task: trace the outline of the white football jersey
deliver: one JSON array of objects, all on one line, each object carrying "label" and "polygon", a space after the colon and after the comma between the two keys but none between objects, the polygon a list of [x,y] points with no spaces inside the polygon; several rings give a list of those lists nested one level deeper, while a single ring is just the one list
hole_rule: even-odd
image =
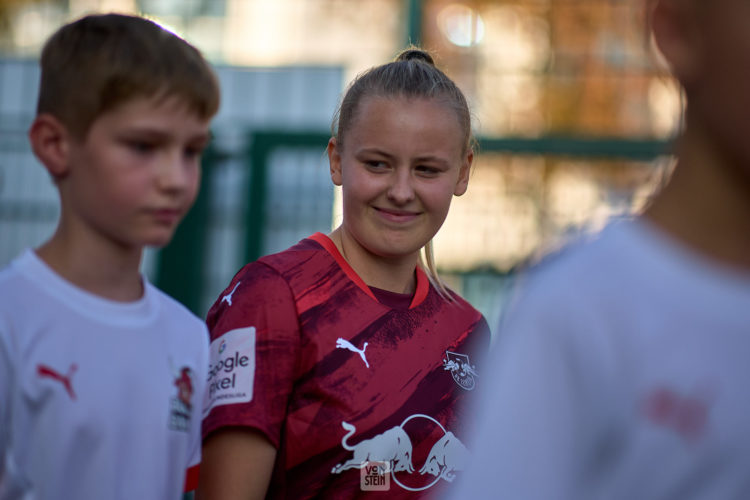
[{"label": "white football jersey", "polygon": [[196,471],[200,460],[201,405],[207,374],[208,333],[203,322],[175,301],[144,280],[145,295],[137,302],[123,303],[103,299],[78,288],[61,278],[29,249],[0,273],[0,499],[176,499],[181,496],[188,468]]}]

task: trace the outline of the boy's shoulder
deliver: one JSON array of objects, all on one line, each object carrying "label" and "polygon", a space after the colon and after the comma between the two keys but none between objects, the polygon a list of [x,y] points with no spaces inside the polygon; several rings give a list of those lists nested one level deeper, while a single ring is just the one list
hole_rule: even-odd
[{"label": "boy's shoulder", "polygon": [[175,352],[190,353],[196,353],[207,352],[209,335],[205,321],[194,313],[181,303],[144,279],[145,285],[147,289],[146,294],[151,296],[151,301],[159,304],[154,308],[159,311],[159,318],[156,324],[160,325],[163,334]]},{"label": "boy's shoulder", "polygon": [[24,280],[16,268],[15,260],[0,269],[0,344],[7,343],[15,344],[11,336],[11,332],[15,330],[15,325],[18,320],[34,312],[28,309],[29,301],[21,299],[19,295],[22,291]]},{"label": "boy's shoulder", "polygon": [[571,241],[559,249],[546,255],[537,262],[518,272],[521,288],[540,296],[547,296],[551,300],[557,300],[579,294],[591,294],[608,287],[621,276],[625,277],[641,271],[637,255],[645,251],[643,237],[636,221],[628,220],[614,220],[599,231],[587,234]]},{"label": "boy's shoulder", "polygon": [[113,302],[92,294],[71,284],[44,264],[44,262],[29,248],[0,271],[0,317],[8,321],[13,317],[13,322],[24,322],[52,316],[73,320],[78,316],[103,324],[135,326],[139,324],[146,324],[160,316],[168,322],[173,322],[191,330],[203,327],[203,321],[176,300],[160,290],[144,278],[145,295],[138,303],[124,304]]},{"label": "boy's shoulder", "polygon": [[633,244],[634,232],[634,226],[638,224],[634,219],[613,219],[600,230],[582,234],[566,243],[558,249],[545,255],[529,269],[538,272],[562,272],[567,270],[573,272],[577,271],[581,268],[593,268],[607,264],[610,259],[617,257],[629,246]]},{"label": "boy's shoulder", "polygon": [[0,268],[0,280],[6,281],[6,280],[19,277],[19,272],[29,265],[30,261],[34,259],[33,251],[27,248],[17,255],[9,262],[1,267]]},{"label": "boy's shoulder", "polygon": [[16,308],[17,304],[30,303],[34,303],[37,292],[42,292],[43,285],[34,278],[35,274],[34,270],[36,266],[35,257],[31,250],[27,249],[16,257],[9,263],[0,269],[0,313],[6,314],[13,313],[17,313]]},{"label": "boy's shoulder", "polygon": [[181,303],[148,281],[144,279],[144,284],[147,289],[147,293],[152,294],[164,310],[164,314],[188,322],[202,325],[205,322]]}]

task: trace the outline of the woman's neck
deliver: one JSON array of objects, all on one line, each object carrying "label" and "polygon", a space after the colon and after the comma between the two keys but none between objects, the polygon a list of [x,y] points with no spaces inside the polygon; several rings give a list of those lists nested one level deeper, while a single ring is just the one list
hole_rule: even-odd
[{"label": "woman's neck", "polygon": [[369,286],[401,294],[413,294],[416,289],[416,279],[415,270],[418,258],[418,254],[395,258],[386,258],[372,254],[365,249],[340,226],[329,235],[329,236],[347,262],[362,280]]}]

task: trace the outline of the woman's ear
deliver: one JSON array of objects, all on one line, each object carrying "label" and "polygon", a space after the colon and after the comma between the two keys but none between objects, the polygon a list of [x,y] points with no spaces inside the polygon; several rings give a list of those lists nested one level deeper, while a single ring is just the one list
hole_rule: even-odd
[{"label": "woman's ear", "polygon": [[470,174],[471,170],[471,166],[473,162],[474,154],[473,150],[469,150],[460,168],[459,175],[454,191],[454,195],[459,196],[463,195],[467,191]]},{"label": "woman's ear", "polygon": [[329,161],[329,165],[331,178],[334,185],[338,186],[342,186],[341,156],[338,147],[337,141],[335,137],[331,137],[328,143],[327,150]]},{"label": "woman's ear", "polygon": [[69,167],[70,135],[66,127],[56,118],[50,114],[41,114],[35,118],[29,130],[28,135],[33,152],[55,180],[63,179],[68,173]]}]

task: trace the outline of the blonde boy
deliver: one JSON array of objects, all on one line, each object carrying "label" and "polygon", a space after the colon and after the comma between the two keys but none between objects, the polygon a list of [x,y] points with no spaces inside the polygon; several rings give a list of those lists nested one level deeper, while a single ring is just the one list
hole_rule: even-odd
[{"label": "blonde boy", "polygon": [[61,213],[56,233],[38,249],[26,251],[0,273],[0,498],[161,499],[176,498],[196,483],[200,452],[200,400],[207,374],[207,333],[202,321],[148,283],[138,270],[144,246],[165,246],[198,192],[201,153],[209,140],[209,122],[219,106],[219,91],[215,74],[199,52],[179,37],[142,18],[112,14],[86,17],[62,27],[48,40],[41,55],[41,79],[37,115],[28,133],[33,151],[51,175],[60,193]]}]

